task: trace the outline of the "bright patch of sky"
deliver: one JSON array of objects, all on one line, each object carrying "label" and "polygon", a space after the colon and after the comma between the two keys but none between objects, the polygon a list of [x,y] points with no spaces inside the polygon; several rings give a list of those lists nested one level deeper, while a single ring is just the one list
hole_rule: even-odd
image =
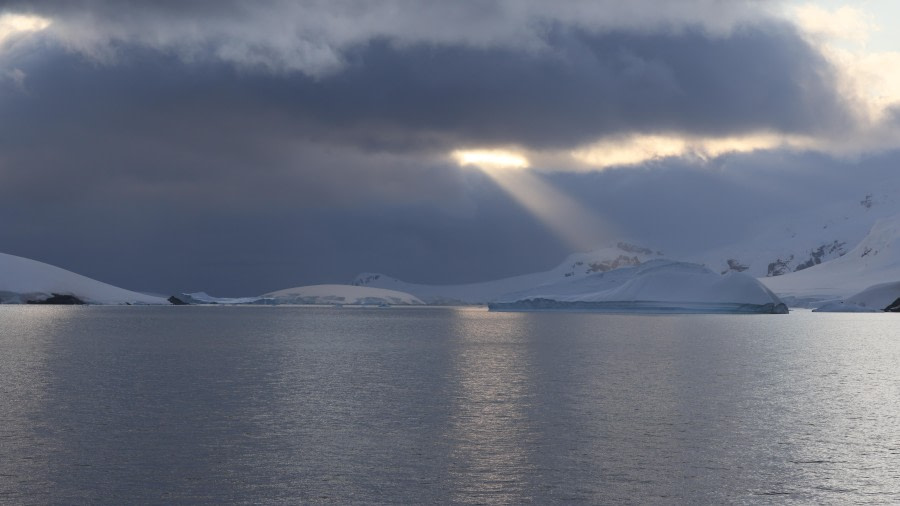
[{"label": "bright patch of sky", "polygon": [[893,0],[868,0],[853,2],[834,0],[824,0],[816,2],[797,1],[786,4],[784,14],[805,30],[822,51],[843,73],[845,93],[858,100],[871,121],[876,123],[882,119],[886,108],[900,104],[900,33],[887,23],[900,19],[900,2]]},{"label": "bright patch of sky", "polygon": [[0,44],[4,43],[10,38],[21,33],[39,31],[44,29],[51,24],[50,20],[36,16],[13,14],[5,13],[7,14],[0,14]]},{"label": "bright patch of sky", "polygon": [[900,32],[885,24],[894,22],[900,18],[900,3],[896,0],[865,0],[850,2],[843,0],[821,0],[813,2],[801,0],[794,0],[786,5],[786,14],[793,19],[804,13],[810,14],[816,12],[828,14],[836,27],[843,25],[843,31],[850,36],[853,30],[864,30],[856,32],[856,36],[863,36],[861,41],[867,50],[873,52],[900,51]]}]

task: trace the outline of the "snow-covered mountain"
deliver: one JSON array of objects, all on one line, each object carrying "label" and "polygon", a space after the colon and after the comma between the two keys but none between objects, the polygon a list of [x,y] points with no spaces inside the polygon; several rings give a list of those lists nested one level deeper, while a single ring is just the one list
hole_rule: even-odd
[{"label": "snow-covered mountain", "polygon": [[833,202],[799,215],[787,216],[778,222],[762,224],[759,233],[749,235],[746,239],[733,244],[689,259],[706,265],[717,272],[744,272],[756,277],[774,277],[805,270],[845,255],[859,244],[878,220],[900,214],[900,191],[885,184],[882,189],[844,201]]},{"label": "snow-covered mountain", "polygon": [[[685,260],[707,266],[716,273],[741,273],[759,278],[766,286],[790,305],[800,307],[817,307],[826,301],[842,299],[876,284],[891,281],[900,281],[900,191],[885,190],[880,193],[867,194],[854,201],[833,203],[801,216],[791,217],[758,235],[733,246],[710,252]],[[555,283],[596,277],[595,274],[642,264],[662,256],[659,252],[625,243],[591,252],[574,254],[552,270],[497,280],[463,285],[426,285],[409,283],[381,274],[361,274],[353,281],[354,285],[392,289],[410,293],[431,304],[486,303],[504,299],[508,294],[538,292]]]},{"label": "snow-covered mountain", "polygon": [[842,257],[800,271],[777,277],[761,278],[762,282],[776,293],[798,303],[842,299],[873,286],[887,282],[900,281],[900,214],[878,220],[866,236],[852,249]]},{"label": "snow-covered mountain", "polygon": [[530,310],[565,309],[619,312],[688,313],[787,313],[787,308],[779,298],[753,277],[740,273],[717,274],[702,265],[658,259],[644,263],[574,279],[567,279],[519,292],[504,295],[489,306],[495,310]]},{"label": "snow-covered mountain", "polygon": [[0,303],[17,304],[58,300],[63,303],[118,304],[170,304],[165,298],[147,295],[123,289],[50,265],[21,257],[0,253]]},{"label": "snow-covered mountain", "polygon": [[620,241],[618,244],[586,253],[578,253],[571,255],[555,268],[548,271],[478,283],[458,285],[428,285],[409,283],[382,274],[372,273],[362,273],[352,282],[355,286],[380,288],[407,292],[430,304],[483,304],[493,301],[506,294],[527,290],[564,280],[573,280],[623,267],[634,266],[655,258],[661,258],[663,253]]}]

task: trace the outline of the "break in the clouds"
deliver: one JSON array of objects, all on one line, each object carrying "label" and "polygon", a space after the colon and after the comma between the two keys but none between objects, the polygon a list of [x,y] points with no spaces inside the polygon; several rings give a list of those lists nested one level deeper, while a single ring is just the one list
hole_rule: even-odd
[{"label": "break in the clouds", "polygon": [[[856,97],[846,92],[840,68],[802,26],[770,14],[772,2],[701,0],[687,2],[619,1],[551,3],[513,0],[488,2],[112,2],[84,1],[6,2],[0,16],[0,209],[12,224],[0,232],[5,249],[49,261],[140,290],[210,289],[229,294],[255,293],[308,282],[344,281],[360,270],[381,270],[416,281],[470,280],[548,266],[568,249],[490,178],[457,163],[450,153],[471,149],[508,149],[525,154],[536,171],[631,164],[703,150],[705,163],[728,153],[790,145],[813,150],[821,139],[849,138],[867,127]],[[697,217],[691,205],[706,194],[743,195],[732,173],[696,173],[691,161],[647,165],[630,173],[576,174],[546,181],[551,185],[568,185],[583,208],[598,215],[611,231],[650,241],[679,232],[654,229],[659,214]],[[742,196],[740,211],[719,211],[714,221],[750,215],[751,204]],[[658,191],[661,177],[677,198],[644,199]],[[621,196],[606,190],[623,176],[630,182]],[[585,231],[588,242],[603,239],[592,230]],[[741,170],[766,172],[744,162]]]}]

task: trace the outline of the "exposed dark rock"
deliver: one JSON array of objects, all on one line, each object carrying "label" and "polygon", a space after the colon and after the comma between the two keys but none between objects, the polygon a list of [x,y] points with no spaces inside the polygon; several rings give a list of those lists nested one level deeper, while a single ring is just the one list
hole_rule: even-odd
[{"label": "exposed dark rock", "polygon": [[778,259],[768,265],[767,277],[771,277],[778,276],[788,273],[790,270],[788,263],[793,260],[793,254],[786,260]]},{"label": "exposed dark rock", "polygon": [[53,293],[51,297],[43,300],[31,300],[27,301],[27,304],[64,305],[82,305],[86,304],[84,301],[72,295],[66,294],[59,294]]},{"label": "exposed dark rock", "polygon": [[623,267],[640,265],[642,263],[637,256],[630,257],[623,255],[621,255],[611,261],[595,262],[591,262],[588,267],[585,273],[605,272]]},{"label": "exposed dark rock", "polygon": [[799,271],[820,264],[825,257],[836,253],[840,256],[844,255],[843,247],[847,244],[836,240],[829,244],[824,244],[812,251],[811,251],[809,259],[795,267],[795,271]]},{"label": "exposed dark rock", "polygon": [[366,278],[358,278],[352,282],[352,285],[357,286],[364,286],[377,280],[381,277],[379,274],[375,274],[364,277]]},{"label": "exposed dark rock", "polygon": [[884,310],[886,312],[900,312],[900,298],[897,298],[894,302],[887,306]]},{"label": "exposed dark rock", "polygon": [[867,209],[869,209],[873,206],[872,194],[867,194],[864,199],[860,202],[861,205]]},{"label": "exposed dark rock", "polygon": [[741,272],[746,271],[749,267],[746,265],[740,263],[734,259],[728,259],[727,261],[728,269],[727,269],[721,273],[724,274],[730,271]]},{"label": "exposed dark rock", "polygon": [[167,299],[171,304],[176,305],[189,305],[188,303],[173,295],[174,296],[171,296]]},{"label": "exposed dark rock", "polygon": [[653,255],[653,251],[647,248],[624,242],[620,242],[616,244],[618,248],[629,253],[638,254]]}]

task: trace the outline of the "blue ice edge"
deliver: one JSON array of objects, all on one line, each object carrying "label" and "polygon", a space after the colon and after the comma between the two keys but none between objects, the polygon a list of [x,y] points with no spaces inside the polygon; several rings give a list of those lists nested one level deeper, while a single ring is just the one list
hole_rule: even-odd
[{"label": "blue ice edge", "polygon": [[538,298],[509,302],[495,302],[487,304],[489,311],[502,312],[522,312],[545,311],[580,312],[639,314],[786,314],[790,311],[784,303],[751,304],[741,303],[662,302],[656,301],[610,301],[599,302],[577,301],[568,302],[549,299]]}]

